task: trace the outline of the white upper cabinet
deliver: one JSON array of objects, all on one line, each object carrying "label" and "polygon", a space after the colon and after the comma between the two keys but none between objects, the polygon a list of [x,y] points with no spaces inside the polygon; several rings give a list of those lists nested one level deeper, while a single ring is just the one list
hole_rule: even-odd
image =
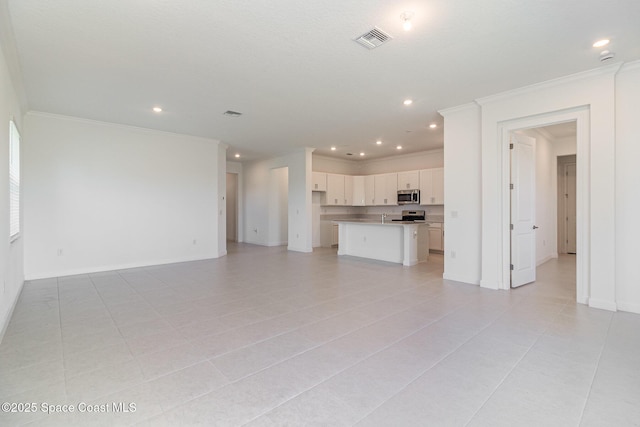
[{"label": "white upper cabinet", "polygon": [[317,172],[313,172],[312,191],[324,191],[322,204],[326,206],[397,206],[397,191],[402,190],[412,190],[419,189],[421,193],[421,205],[444,205],[444,179],[443,168],[436,168],[417,171],[360,176],[356,176]]},{"label": "white upper cabinet", "polygon": [[352,176],[353,182],[352,206],[366,206],[365,187],[365,176]]},{"label": "white upper cabinet", "polygon": [[398,184],[397,186],[397,190],[410,190],[419,189],[420,184],[419,177],[419,171],[410,171],[406,172],[399,172],[397,175],[397,180]]},{"label": "white upper cabinet", "polygon": [[444,172],[443,168],[432,169],[432,183],[433,187],[432,189],[435,202],[434,204],[440,205],[444,205]]},{"label": "white upper cabinet", "polygon": [[421,205],[444,205],[444,181],[443,168],[437,168],[433,169],[419,170],[420,184],[420,190],[421,192],[420,197]]},{"label": "white upper cabinet", "polygon": [[378,206],[391,205],[397,205],[397,173],[386,174],[374,175],[374,204]]},{"label": "white upper cabinet", "polygon": [[375,176],[369,175],[364,177],[364,182],[365,204],[367,206],[375,206]]},{"label": "white upper cabinet", "polygon": [[327,189],[327,173],[317,172],[312,172],[312,191],[326,191]]},{"label": "white upper cabinet", "polygon": [[345,175],[333,174],[328,173],[327,176],[326,204],[327,205],[345,205]]},{"label": "white upper cabinet", "polygon": [[354,206],[354,176],[346,175],[344,177],[344,205],[349,206]]}]

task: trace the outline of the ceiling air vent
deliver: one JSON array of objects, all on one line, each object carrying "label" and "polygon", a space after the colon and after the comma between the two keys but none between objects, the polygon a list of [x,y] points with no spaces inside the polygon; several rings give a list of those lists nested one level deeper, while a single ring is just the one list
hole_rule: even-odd
[{"label": "ceiling air vent", "polygon": [[369,49],[373,49],[391,40],[392,38],[391,36],[375,26],[373,29],[366,33],[355,39],[356,42],[365,47]]},{"label": "ceiling air vent", "polygon": [[230,110],[227,110],[222,114],[231,117],[238,117],[242,115],[242,113]]}]

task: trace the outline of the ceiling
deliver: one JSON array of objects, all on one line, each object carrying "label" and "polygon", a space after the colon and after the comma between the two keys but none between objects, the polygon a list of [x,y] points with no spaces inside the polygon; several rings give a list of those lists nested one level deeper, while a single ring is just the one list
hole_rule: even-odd
[{"label": "ceiling", "polygon": [[[358,160],[434,149],[443,146],[442,118],[436,111],[503,91],[601,66],[598,50],[591,43],[605,37],[616,57],[607,63],[640,60],[640,0],[567,0],[557,1],[487,0],[433,0],[411,1],[339,0],[307,1],[291,0],[259,1],[225,0],[154,1],[142,0],[3,0],[13,32],[12,37],[29,109],[218,139],[229,146],[229,159],[239,152],[243,161],[285,153],[300,147],[315,147],[316,153]],[[393,40],[371,51],[352,41],[376,26],[390,34]],[[413,30],[404,32],[400,16],[405,11],[413,11]],[[243,114],[234,118],[222,114],[229,109]],[[407,97],[415,101],[409,107],[402,104]],[[153,106],[163,107],[163,113],[153,113]]]}]

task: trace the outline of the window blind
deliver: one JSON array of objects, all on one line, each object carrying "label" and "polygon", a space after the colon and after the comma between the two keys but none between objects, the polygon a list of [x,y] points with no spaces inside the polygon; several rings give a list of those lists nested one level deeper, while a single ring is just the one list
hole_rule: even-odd
[{"label": "window blind", "polygon": [[9,197],[10,225],[10,240],[14,240],[18,235],[20,231],[20,135],[15,124],[12,119],[10,122],[10,136],[9,169]]}]

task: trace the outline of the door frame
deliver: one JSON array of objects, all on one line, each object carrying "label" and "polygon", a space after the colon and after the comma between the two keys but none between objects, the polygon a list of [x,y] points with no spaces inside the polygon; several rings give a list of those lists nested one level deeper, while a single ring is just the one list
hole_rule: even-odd
[{"label": "door frame", "polygon": [[576,301],[587,305],[589,301],[589,291],[590,237],[588,225],[590,218],[590,161],[589,106],[580,107],[516,119],[498,123],[498,151],[501,157],[500,162],[501,166],[500,174],[501,190],[499,194],[501,219],[500,229],[501,253],[498,260],[502,279],[500,285],[500,289],[510,290],[510,256],[511,252],[510,231],[510,166],[509,139],[510,133],[519,130],[535,128],[572,121],[576,121],[576,159],[577,163],[576,180],[576,248],[577,252],[576,261]]},{"label": "door frame", "polygon": [[567,180],[566,174],[568,165],[576,165],[576,173],[577,169],[576,155],[566,155],[556,156],[557,174],[558,175],[557,182],[557,206],[558,210],[557,217],[557,253],[567,254],[568,250],[567,239],[568,229],[566,220],[568,207],[567,199],[564,195],[566,194]]}]

